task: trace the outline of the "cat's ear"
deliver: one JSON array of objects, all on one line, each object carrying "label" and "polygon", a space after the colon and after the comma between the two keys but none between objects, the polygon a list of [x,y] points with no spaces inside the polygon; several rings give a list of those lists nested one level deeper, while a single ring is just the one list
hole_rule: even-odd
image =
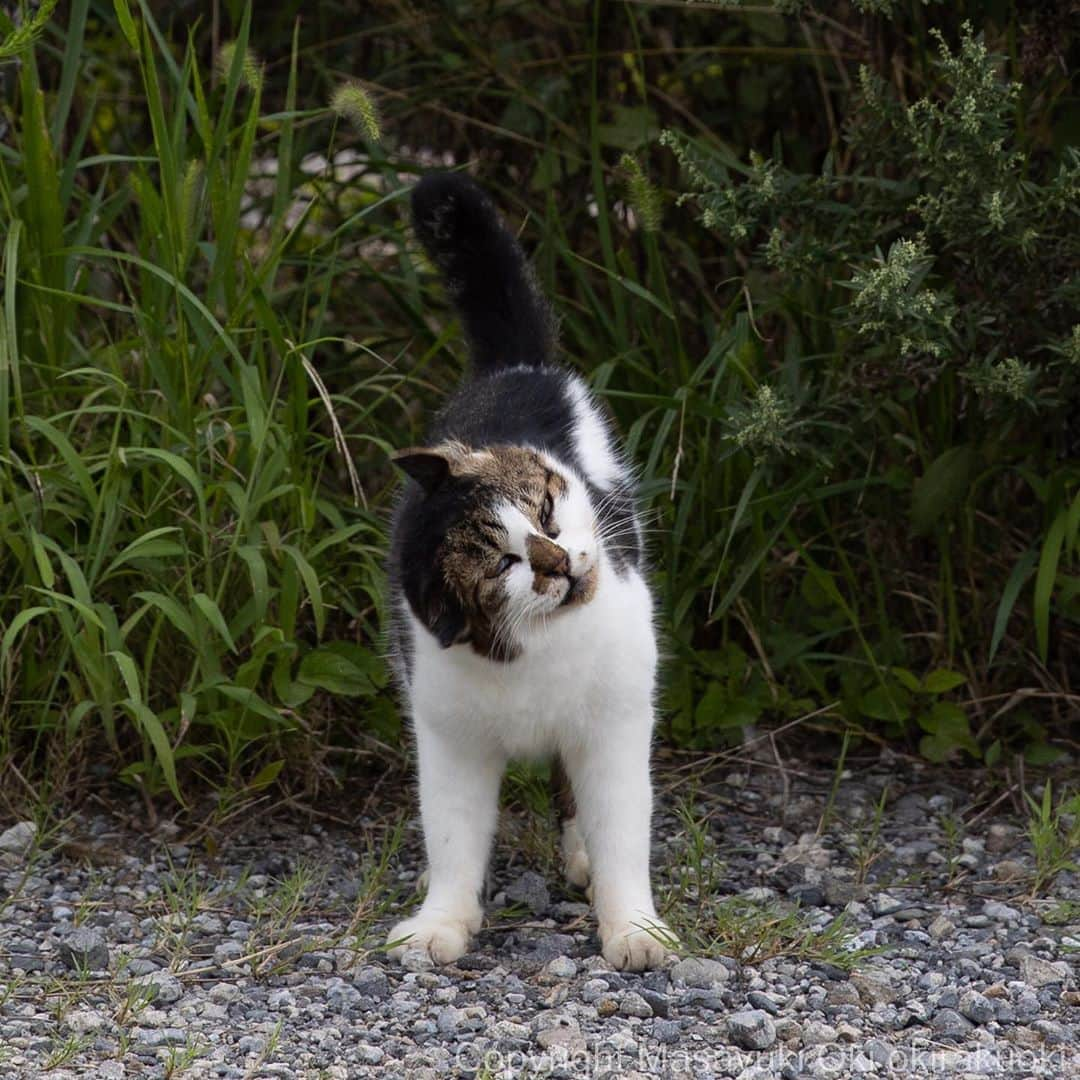
[{"label": "cat's ear", "polygon": [[434,491],[444,483],[450,472],[450,463],[447,457],[435,450],[424,448],[406,448],[393,453],[391,459],[428,492]]},{"label": "cat's ear", "polygon": [[466,449],[455,443],[446,443],[434,448],[415,447],[405,448],[392,454],[392,460],[423,487],[429,494],[437,490],[447,479],[468,453]]}]

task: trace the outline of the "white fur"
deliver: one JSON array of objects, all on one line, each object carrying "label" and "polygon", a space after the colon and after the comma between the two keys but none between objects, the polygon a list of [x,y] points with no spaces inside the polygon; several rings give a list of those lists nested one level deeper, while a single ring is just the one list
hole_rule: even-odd
[{"label": "white fur", "polygon": [[598,487],[605,490],[613,486],[617,481],[626,479],[625,472],[613,450],[610,432],[592,399],[591,393],[583,382],[575,376],[569,380],[569,393],[574,419],[572,434],[578,457],[587,476]]},{"label": "white fur", "polygon": [[[523,557],[507,576],[514,633],[523,650],[511,663],[492,662],[463,644],[444,649],[411,613],[412,669],[408,695],[417,738],[421,807],[430,873],[430,887],[418,913],[395,927],[390,936],[394,954],[417,947],[442,964],[458,959],[481,924],[480,895],[496,821],[500,780],[508,760],[560,754],[573,788],[578,813],[562,836],[568,876],[577,883],[590,878],[605,958],[617,968],[640,969],[661,964],[667,952],[661,939],[671,934],[656,915],[649,882],[651,791],[649,761],[657,653],[649,588],[636,569],[617,574],[595,538],[595,524],[584,483],[565,462],[550,462],[570,483],[555,508],[559,544],[570,554],[575,575],[594,565],[598,573],[597,592],[587,604],[559,608],[560,597],[540,597],[534,592],[524,544],[533,527],[521,512],[507,505],[500,513],[510,538],[509,550]],[[575,432],[582,461],[593,483],[619,479],[619,468],[598,415],[589,412],[603,436],[587,420]],[[574,398],[577,415],[592,408],[585,396]]]}]

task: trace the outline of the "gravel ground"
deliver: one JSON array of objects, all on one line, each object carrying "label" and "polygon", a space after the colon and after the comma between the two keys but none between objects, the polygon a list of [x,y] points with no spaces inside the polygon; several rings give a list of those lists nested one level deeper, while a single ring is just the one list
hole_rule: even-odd
[{"label": "gravel ground", "polygon": [[771,1078],[881,1076],[1080,1076],[1080,875],[1066,869],[1038,899],[1029,895],[1035,860],[1024,820],[1011,815],[1010,800],[975,799],[941,771],[884,760],[842,777],[808,767],[725,766],[710,777],[664,765],[655,830],[656,876],[689,949],[665,971],[626,975],[606,969],[584,899],[565,890],[553,871],[553,832],[536,812],[507,811],[490,881],[489,919],[472,952],[451,969],[433,970],[414,955],[394,966],[377,949],[387,928],[415,898],[420,833],[407,807],[351,819],[260,813],[234,819],[213,844],[160,824],[149,836],[117,814],[75,816],[46,836],[24,822],[0,832],[0,1077],[401,1077],[638,1076]]}]

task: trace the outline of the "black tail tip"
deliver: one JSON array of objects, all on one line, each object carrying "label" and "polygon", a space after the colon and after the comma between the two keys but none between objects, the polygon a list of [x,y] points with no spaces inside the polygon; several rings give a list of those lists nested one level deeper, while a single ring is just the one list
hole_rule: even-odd
[{"label": "black tail tip", "polygon": [[411,206],[415,230],[423,245],[432,255],[469,247],[477,238],[489,236],[492,230],[499,229],[498,217],[493,205],[481,187],[465,174],[443,172],[429,174],[421,178],[414,187],[411,196]]}]

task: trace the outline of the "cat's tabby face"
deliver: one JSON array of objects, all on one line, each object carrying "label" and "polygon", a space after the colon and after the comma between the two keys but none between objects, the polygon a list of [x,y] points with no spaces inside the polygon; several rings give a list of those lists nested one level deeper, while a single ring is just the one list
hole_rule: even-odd
[{"label": "cat's tabby face", "polygon": [[394,457],[424,488],[405,547],[403,588],[414,612],[445,646],[468,641],[477,652],[495,659],[513,659],[526,644],[531,631],[559,612],[587,603],[596,593],[599,569],[599,551],[595,518],[583,480],[532,450],[520,447],[492,447],[474,451],[458,443],[445,443],[434,448],[402,451]]}]

